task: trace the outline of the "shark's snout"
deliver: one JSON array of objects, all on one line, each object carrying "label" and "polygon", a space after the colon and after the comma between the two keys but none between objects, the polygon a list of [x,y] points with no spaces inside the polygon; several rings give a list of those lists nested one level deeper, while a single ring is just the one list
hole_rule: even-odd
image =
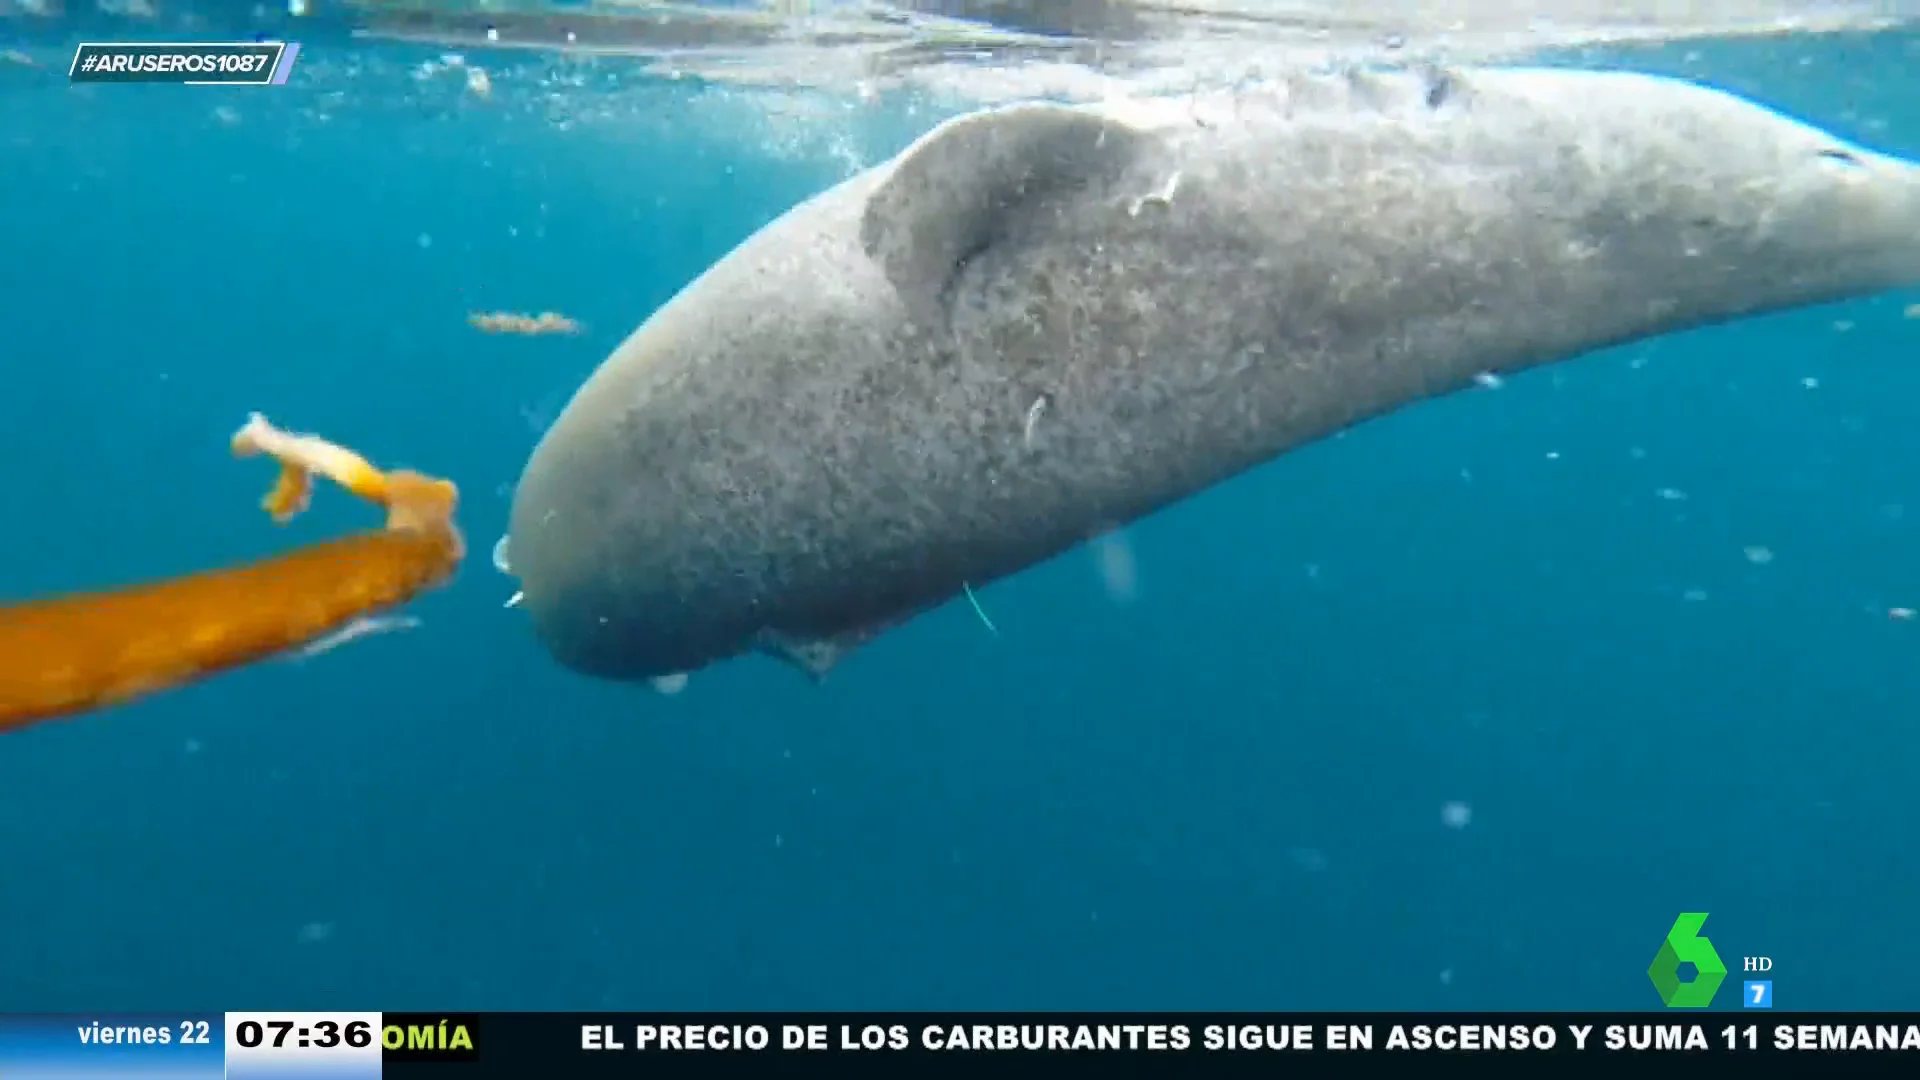
[{"label": "shark's snout", "polygon": [[1920,162],[1900,158],[1886,157],[1886,168],[1891,175],[1888,181],[1898,192],[1893,198],[1894,208],[1887,226],[1888,239],[1900,243],[1904,251],[1904,263],[1899,275],[1901,285],[1920,285]]},{"label": "shark's snout", "polygon": [[1894,155],[1849,148],[1823,151],[1819,159],[1824,181],[1837,190],[1828,202],[1833,212],[1827,226],[1833,231],[1828,241],[1859,262],[1858,269],[1870,285],[1900,287],[1920,284],[1920,163]]}]

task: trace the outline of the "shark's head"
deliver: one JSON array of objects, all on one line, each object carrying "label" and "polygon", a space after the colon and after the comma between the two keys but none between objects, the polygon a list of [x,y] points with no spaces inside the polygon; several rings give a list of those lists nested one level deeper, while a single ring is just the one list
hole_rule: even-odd
[{"label": "shark's head", "polygon": [[1803,291],[1841,298],[1920,282],[1920,164],[1874,151],[1747,102],[1739,102],[1724,125],[1696,133],[1694,152],[1705,175],[1714,178],[1716,193],[1706,213],[1713,214],[1765,259],[1754,269],[1774,274],[1796,301]]},{"label": "shark's head", "polygon": [[1674,301],[1725,316],[1839,299],[1920,283],[1920,164],[1868,149],[1743,97],[1674,79],[1624,72],[1509,70],[1477,73],[1489,107],[1523,99],[1530,107],[1515,109],[1515,124],[1554,113],[1567,168],[1605,181],[1584,186],[1608,197],[1591,208],[1604,222],[1596,232],[1637,248],[1636,265],[1664,269],[1673,279],[1648,285],[1669,288]]}]

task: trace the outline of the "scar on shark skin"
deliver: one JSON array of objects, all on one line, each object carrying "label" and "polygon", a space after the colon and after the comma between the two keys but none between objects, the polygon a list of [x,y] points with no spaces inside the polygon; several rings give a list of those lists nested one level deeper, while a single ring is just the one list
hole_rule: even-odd
[{"label": "scar on shark skin", "polygon": [[1129,217],[1138,217],[1146,206],[1170,207],[1183,175],[1180,171],[1174,171],[1158,191],[1152,192],[1132,200],[1128,207]]},{"label": "scar on shark skin", "polygon": [[1037,423],[1046,410],[1051,400],[1050,395],[1043,393],[1036,397],[1027,410],[1023,424],[1023,445],[1031,447]]}]

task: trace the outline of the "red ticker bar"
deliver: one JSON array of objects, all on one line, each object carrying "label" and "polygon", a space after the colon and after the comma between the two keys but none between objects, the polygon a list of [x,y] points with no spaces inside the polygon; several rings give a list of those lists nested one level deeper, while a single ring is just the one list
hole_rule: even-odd
[{"label": "red ticker bar", "polygon": [[[1622,1014],[979,1014],[769,1013],[741,1014],[386,1013],[382,1076],[452,1079],[615,1076],[664,1080],[813,1073],[838,1080],[961,1077],[1001,1080],[1013,1077],[1261,1078],[1367,1075],[1488,1077],[1494,1075],[1670,1076],[1701,1080],[1709,1073],[1735,1076],[1912,1077],[1920,1063],[1920,1013],[1816,1014],[1686,1011]],[[441,1030],[466,1032],[456,1047],[442,1048]],[[410,1046],[394,1032],[421,1032]]]}]

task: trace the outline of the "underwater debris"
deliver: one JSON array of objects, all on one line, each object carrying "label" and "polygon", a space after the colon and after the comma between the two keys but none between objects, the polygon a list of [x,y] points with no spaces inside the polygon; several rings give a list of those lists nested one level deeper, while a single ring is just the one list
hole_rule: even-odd
[{"label": "underwater debris", "polygon": [[532,336],[555,334],[578,334],[582,328],[576,320],[554,312],[544,312],[536,316],[505,312],[473,313],[467,318],[470,324],[486,333],[509,334]]}]

